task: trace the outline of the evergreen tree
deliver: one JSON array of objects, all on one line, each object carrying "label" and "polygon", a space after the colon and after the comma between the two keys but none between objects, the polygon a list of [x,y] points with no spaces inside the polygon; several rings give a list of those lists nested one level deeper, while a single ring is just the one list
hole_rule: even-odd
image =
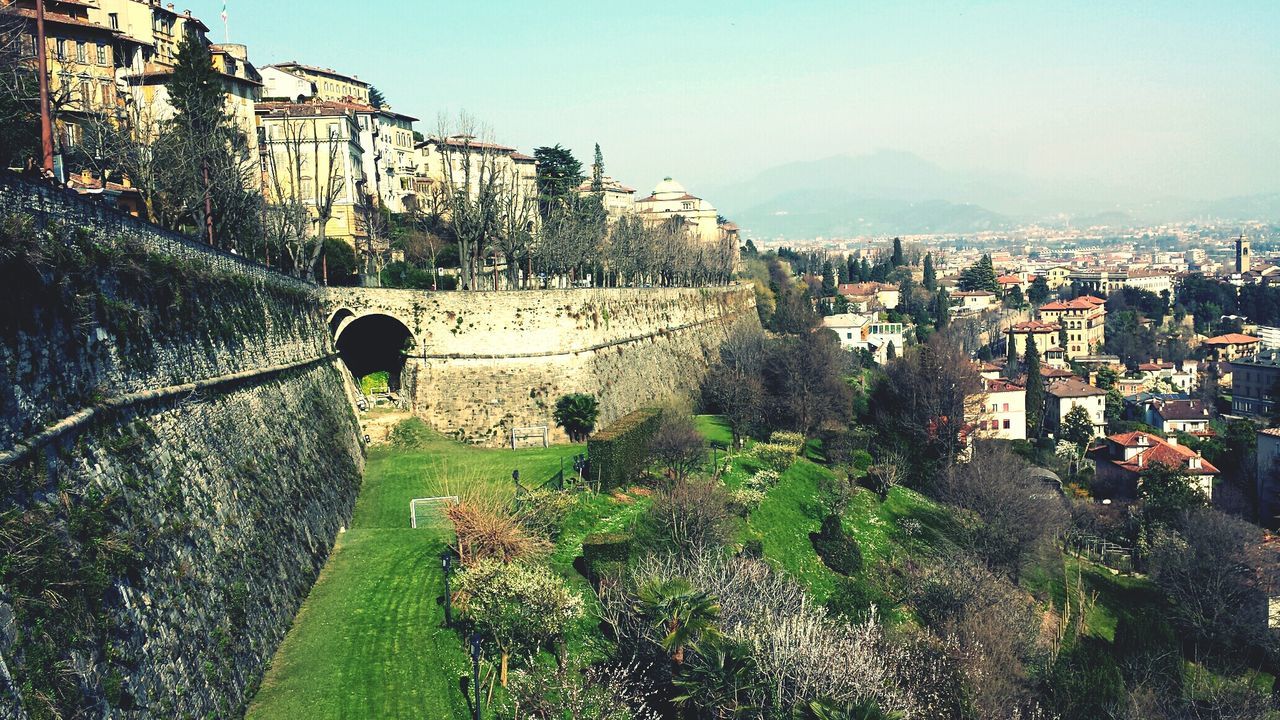
[{"label": "evergreen tree", "polygon": [[598,142],[594,147],[594,159],[592,167],[591,191],[595,192],[603,192],[603,177],[604,169],[602,152]]},{"label": "evergreen tree", "polygon": [[859,267],[856,257],[851,256],[846,259],[846,274],[847,282],[852,283],[859,282]]},{"label": "evergreen tree", "polygon": [[869,262],[865,257],[861,259],[859,266],[858,281],[861,282],[869,282],[872,278],[872,270]]},{"label": "evergreen tree", "polygon": [[895,237],[893,240],[893,249],[890,261],[891,266],[895,268],[904,265],[906,261],[904,256],[902,244],[900,237]]},{"label": "evergreen tree", "polygon": [[379,109],[384,108],[387,104],[385,97],[381,91],[375,86],[370,86],[369,91],[369,105],[374,108]]},{"label": "evergreen tree", "polygon": [[1031,303],[1038,306],[1048,301],[1051,295],[1051,291],[1044,276],[1037,276],[1032,282],[1028,291],[1027,296]]},{"label": "evergreen tree", "polygon": [[1041,374],[1040,357],[1037,344],[1029,338],[1024,353],[1023,363],[1026,373],[1026,386],[1025,403],[1028,439],[1037,439],[1042,436],[1045,410],[1045,397],[1044,380]]},{"label": "evergreen tree", "polygon": [[1027,303],[1020,286],[1014,285],[1006,295],[1004,299],[1004,306],[1015,309],[1022,307]]},{"label": "evergreen tree", "polygon": [[892,341],[889,341],[886,347],[886,361],[892,361],[896,359],[898,354],[895,345]]},{"label": "evergreen tree", "polygon": [[980,260],[965,270],[961,275],[958,285],[961,291],[986,291],[998,293],[999,289],[992,261],[989,255],[983,255]]},{"label": "evergreen tree", "polygon": [[566,205],[584,179],[581,163],[575,158],[570,150],[557,144],[553,146],[544,146],[535,149],[534,156],[537,162],[537,184],[539,199],[539,210],[544,220],[549,218],[554,209]]},{"label": "evergreen tree", "polygon": [[931,293],[936,291],[937,287],[936,271],[933,262],[931,253],[927,253],[924,259],[922,284]]},{"label": "evergreen tree", "polygon": [[[1007,354],[1005,375],[1008,377],[1016,377],[1016,372],[1019,362],[1017,347],[1014,335],[1009,334],[1006,342],[1007,346]],[[1028,342],[1032,342],[1029,338]]]},{"label": "evergreen tree", "polygon": [[192,132],[207,135],[214,133],[227,119],[223,89],[220,76],[214,68],[208,48],[202,43],[188,37],[181,40],[172,77],[168,87],[170,102],[176,113],[175,122]]},{"label": "evergreen tree", "polygon": [[824,297],[833,297],[836,293],[836,281],[833,264],[828,260],[823,262],[822,269],[822,292]]},{"label": "evergreen tree", "polygon": [[842,284],[850,282],[848,274],[848,264],[845,262],[840,262],[836,265],[837,279],[838,283]]},{"label": "evergreen tree", "polygon": [[943,329],[949,324],[950,316],[950,302],[948,294],[945,289],[939,288],[933,298],[931,310],[935,329],[939,331]]}]

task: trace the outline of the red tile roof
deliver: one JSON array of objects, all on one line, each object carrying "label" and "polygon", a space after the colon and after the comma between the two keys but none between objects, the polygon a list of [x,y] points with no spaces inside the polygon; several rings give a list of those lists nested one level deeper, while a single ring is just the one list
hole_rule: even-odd
[{"label": "red tile roof", "polygon": [[1045,323],[1032,320],[1017,323],[1010,327],[1008,332],[1013,333],[1033,333],[1060,332],[1061,326],[1056,323]]},{"label": "red tile roof", "polygon": [[1083,381],[1073,377],[1066,377],[1049,383],[1046,389],[1048,394],[1061,398],[1069,398],[1099,396],[1105,396],[1106,392]]},{"label": "red tile roof", "polygon": [[1041,311],[1091,310],[1105,304],[1105,300],[1091,296],[1083,296],[1074,299],[1063,301],[1054,301],[1041,306]]},{"label": "red tile roof", "polygon": [[1227,334],[1214,337],[1205,340],[1203,344],[1210,345],[1224,345],[1247,344],[1255,343],[1259,342],[1259,338],[1238,333],[1229,333]]},{"label": "red tile roof", "polygon": [[[1135,474],[1140,473],[1154,464],[1160,464],[1170,468],[1183,470],[1192,475],[1215,475],[1219,473],[1219,469],[1190,449],[1180,444],[1173,444],[1153,434],[1137,431],[1118,435],[1108,436],[1107,441],[1117,446],[1127,448],[1143,447],[1142,439],[1148,447],[1127,460],[1119,459],[1109,459],[1112,464]],[[1200,458],[1200,468],[1191,467],[1190,460]]]}]

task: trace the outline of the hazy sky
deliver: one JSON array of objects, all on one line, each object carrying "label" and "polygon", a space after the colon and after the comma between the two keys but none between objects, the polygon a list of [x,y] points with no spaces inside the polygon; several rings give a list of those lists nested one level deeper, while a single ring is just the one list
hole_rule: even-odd
[{"label": "hazy sky", "polygon": [[[460,0],[450,2],[301,0],[282,2],[229,0],[231,41],[247,43],[255,64],[292,60],[337,68],[378,85],[396,109],[423,119],[418,129],[432,131],[439,113],[466,110],[490,126],[497,139],[529,151],[536,145],[563,143],[588,165],[594,141],[602,144],[608,173],[645,191],[668,174],[690,187],[725,184],[775,164],[887,148],[911,151],[950,170],[1007,173],[1068,184],[1111,183],[1148,195],[1179,194],[1200,198],[1280,190],[1280,0],[968,2],[685,0],[681,2],[603,2]],[[211,27],[210,36],[221,41],[220,0],[182,0]]]}]

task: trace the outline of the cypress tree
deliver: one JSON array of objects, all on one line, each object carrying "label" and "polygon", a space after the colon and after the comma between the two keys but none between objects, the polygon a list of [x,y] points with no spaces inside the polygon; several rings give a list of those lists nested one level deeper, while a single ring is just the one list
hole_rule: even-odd
[{"label": "cypress tree", "polygon": [[1026,373],[1026,389],[1025,402],[1028,439],[1037,439],[1042,437],[1045,408],[1045,396],[1044,381],[1040,371],[1040,357],[1037,345],[1033,340],[1028,339],[1023,360]]},{"label": "cypress tree", "polygon": [[1009,334],[1007,340],[1007,354],[1006,369],[1005,373],[1007,377],[1015,377],[1017,368],[1019,361],[1015,338],[1014,334]]},{"label": "cypress tree", "polygon": [[929,292],[933,292],[937,290],[936,273],[932,259],[931,253],[927,253],[924,259],[923,272],[923,277],[922,281],[923,285]]},{"label": "cypress tree", "polygon": [[853,283],[859,281],[859,267],[856,257],[851,256],[846,259],[846,274],[847,282]]},{"label": "cypress tree", "polygon": [[824,297],[830,297],[836,295],[836,281],[833,264],[828,260],[823,262],[822,269],[822,291]]},{"label": "cypress tree", "polygon": [[872,274],[871,267],[869,262],[865,257],[861,259],[859,267],[859,282],[866,282],[871,280]]},{"label": "cypress tree", "polygon": [[899,267],[905,264],[905,258],[900,237],[895,237],[893,240],[893,250],[890,262],[893,268]]},{"label": "cypress tree", "polygon": [[934,322],[934,326],[936,330],[941,330],[949,324],[950,306],[949,297],[945,289],[939,288],[934,297],[931,310]]},{"label": "cypress tree", "polygon": [[595,192],[603,192],[603,160],[601,148],[597,142],[594,147],[594,157],[592,169],[591,191]]}]

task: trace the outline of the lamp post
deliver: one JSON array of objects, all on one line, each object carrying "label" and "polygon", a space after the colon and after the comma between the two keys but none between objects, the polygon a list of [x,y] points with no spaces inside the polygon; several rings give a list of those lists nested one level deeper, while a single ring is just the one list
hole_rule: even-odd
[{"label": "lamp post", "polygon": [[35,0],[36,26],[36,40],[40,119],[41,126],[42,168],[47,178],[55,178],[54,153],[47,54],[48,50],[45,29],[45,9],[44,0]]},{"label": "lamp post", "polygon": [[451,603],[450,576],[452,564],[452,552],[447,548],[441,555],[442,571],[443,569],[445,591],[444,606],[445,626],[450,627],[452,623],[451,616]]},{"label": "lamp post", "polygon": [[471,646],[471,655],[473,666],[473,674],[472,683],[474,691],[473,720],[480,720],[481,716],[481,708],[480,710],[481,697],[479,677],[479,665],[481,653],[481,641],[479,633],[473,633],[470,638]]}]

